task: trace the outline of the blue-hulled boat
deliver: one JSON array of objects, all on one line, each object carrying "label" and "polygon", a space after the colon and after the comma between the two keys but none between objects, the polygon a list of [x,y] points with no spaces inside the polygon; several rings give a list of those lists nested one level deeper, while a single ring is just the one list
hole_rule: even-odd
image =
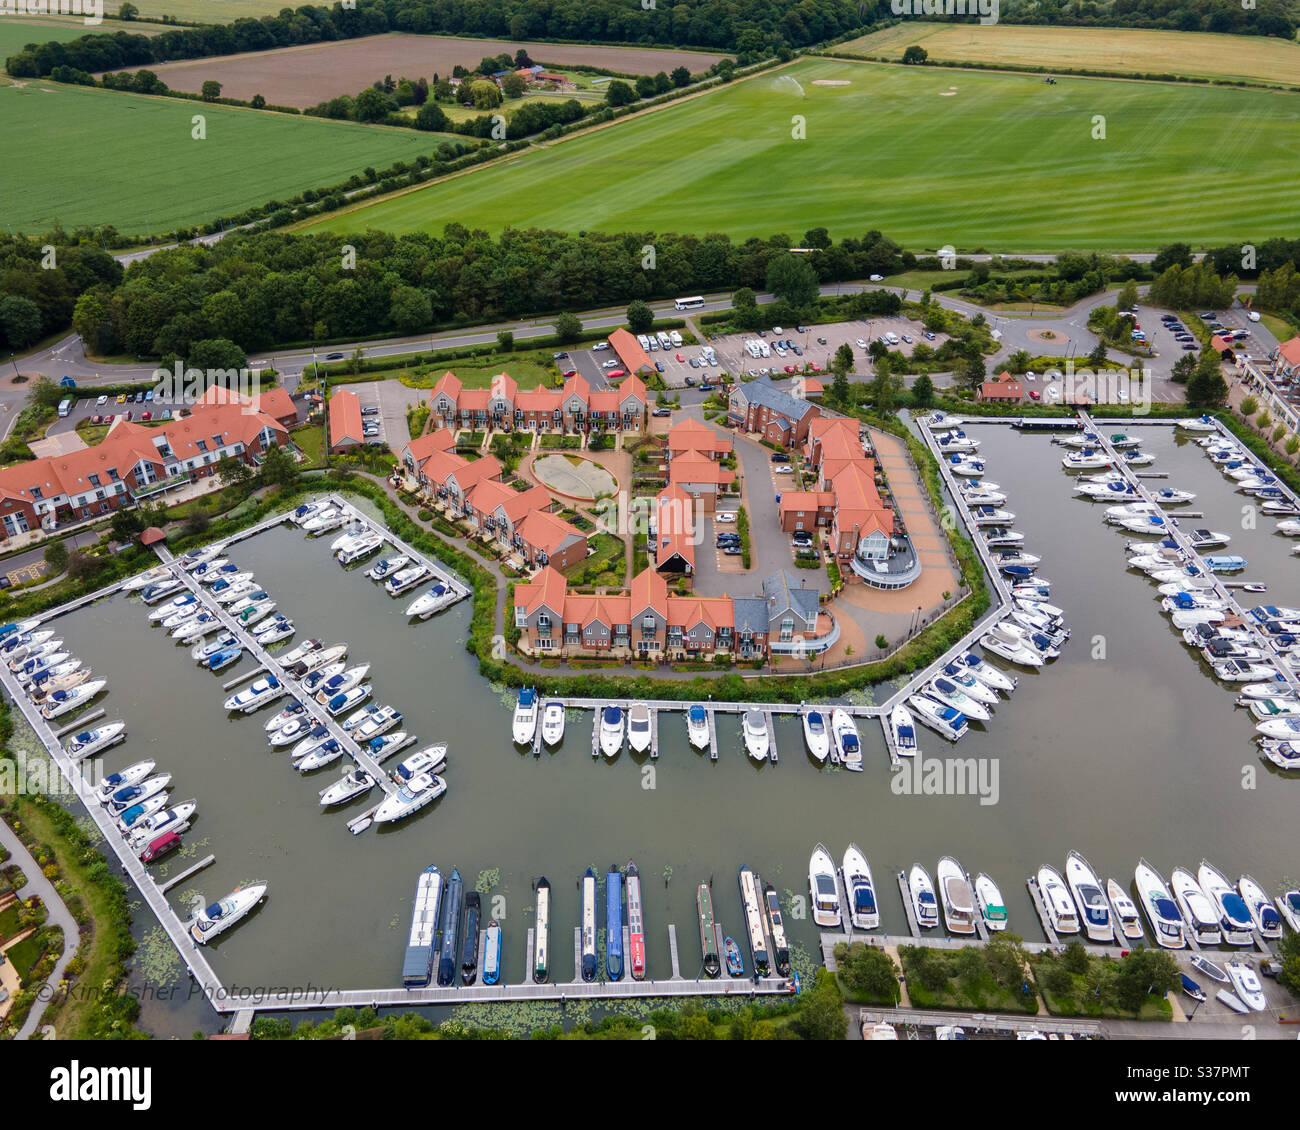
[{"label": "blue-hulled boat", "polygon": [[607,877],[607,970],[609,978],[614,981],[621,980],[623,973],[623,877],[616,865],[611,865]]},{"label": "blue-hulled boat", "polygon": [[482,970],[484,985],[495,985],[500,978],[501,960],[501,928],[495,919],[490,922],[485,934]]},{"label": "blue-hulled boat", "polygon": [[733,938],[729,936],[724,939],[725,958],[728,975],[734,977],[743,976],[744,968],[740,948]]},{"label": "blue-hulled boat", "polygon": [[230,647],[217,652],[208,659],[205,664],[212,672],[220,672],[238,661],[243,654],[242,647]]},{"label": "blue-hulled boat", "polygon": [[1247,559],[1239,555],[1211,555],[1204,558],[1206,566],[1213,573],[1238,572],[1247,568],[1249,563]]},{"label": "blue-hulled boat", "polygon": [[444,987],[454,985],[457,973],[457,952],[463,884],[462,878],[457,868],[452,870],[447,884],[441,913],[437,984]]}]

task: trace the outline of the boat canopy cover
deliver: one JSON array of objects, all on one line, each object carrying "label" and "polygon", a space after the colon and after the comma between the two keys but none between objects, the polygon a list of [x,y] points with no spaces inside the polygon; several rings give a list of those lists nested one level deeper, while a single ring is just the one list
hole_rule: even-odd
[{"label": "boat canopy cover", "polygon": [[1260,919],[1265,928],[1271,928],[1280,924],[1280,916],[1276,910],[1271,906],[1263,906],[1260,911]]},{"label": "boat canopy cover", "polygon": [[530,688],[526,688],[520,691],[518,705],[521,707],[530,707],[534,705],[536,699],[536,695],[534,690]]},{"label": "boat canopy cover", "polygon": [[207,918],[212,919],[220,918],[223,912],[223,907],[221,902],[217,902],[207,907],[204,913]]},{"label": "boat canopy cover", "polygon": [[621,722],[622,715],[621,708],[614,706],[606,706],[604,713],[604,721],[608,724],[613,725]]},{"label": "boat canopy cover", "polygon": [[707,717],[706,712],[702,706],[697,704],[690,707],[689,712],[689,719],[693,722],[701,722],[705,721]]},{"label": "boat canopy cover", "polygon": [[1175,922],[1181,922],[1181,917],[1175,905],[1170,899],[1158,896],[1153,900],[1154,908],[1160,918]]},{"label": "boat canopy cover", "polygon": [[876,909],[876,902],[872,888],[863,880],[859,879],[855,884],[853,895],[855,911],[870,913],[874,913]]},{"label": "boat canopy cover", "polygon": [[1229,892],[1224,892],[1222,896],[1223,909],[1226,915],[1236,923],[1249,924],[1252,920],[1244,902],[1239,895]]}]

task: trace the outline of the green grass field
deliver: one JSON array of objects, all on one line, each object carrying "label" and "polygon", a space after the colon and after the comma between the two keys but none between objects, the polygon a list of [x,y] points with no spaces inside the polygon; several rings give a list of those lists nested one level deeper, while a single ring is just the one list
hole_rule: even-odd
[{"label": "green grass field", "polygon": [[835,46],[835,52],[900,60],[906,47],[919,43],[927,52],[931,62],[970,62],[1131,73],[1170,74],[1300,86],[1300,45],[1275,38],[1123,28],[1077,28],[999,24],[940,23],[906,20],[896,26]]},{"label": "green grass field", "polygon": [[151,35],[163,30],[159,25],[127,23],[105,19],[100,25],[87,25],[79,18],[30,18],[6,17],[0,20],[0,67],[6,58],[19,52],[29,43],[68,42],[88,34],[110,34],[119,31]]},{"label": "green grass field", "polygon": [[[726,232],[738,237],[799,234],[822,225],[837,237],[878,229],[914,248],[982,247],[1005,252],[1073,248],[1138,250],[1177,240],[1203,243],[1289,232],[1300,209],[1293,145],[1300,122],[1300,100],[1280,93],[1072,78],[1049,88],[1039,77],[910,69],[809,59],[781,72],[748,80],[449,180],[317,221],[332,230],[439,230],[451,220],[495,231],[533,226],[568,230]],[[1092,140],[1094,115],[1105,116],[1106,140]],[[806,138],[795,140],[802,117]]]},{"label": "green grass field", "polygon": [[[12,157],[0,167],[0,199],[5,199],[4,219],[16,233],[43,234],[58,220],[69,230],[78,225],[114,224],[123,233],[158,233],[240,211],[308,188],[333,185],[371,165],[379,170],[399,159],[409,160],[436,147],[437,137],[399,129],[381,128],[33,81],[22,85],[0,86],[0,151]],[[206,116],[206,140],[193,140],[191,119],[198,113]]]}]

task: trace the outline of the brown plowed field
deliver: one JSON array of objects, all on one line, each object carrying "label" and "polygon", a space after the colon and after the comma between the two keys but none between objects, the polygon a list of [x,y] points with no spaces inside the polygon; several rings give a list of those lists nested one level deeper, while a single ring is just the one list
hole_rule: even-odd
[{"label": "brown plowed field", "polygon": [[304,108],[343,94],[353,95],[385,76],[432,79],[433,74],[448,76],[457,64],[473,70],[482,58],[526,48],[533,60],[557,67],[582,64],[633,74],[653,74],[683,65],[698,74],[725,56],[697,52],[576,45],[518,43],[499,40],[449,38],[399,34],[389,34],[339,42],[299,46],[269,51],[162,64],[151,68],[170,88],[198,93],[203,82],[213,79],[221,83],[223,97],[247,100],[260,93],[269,103]]}]

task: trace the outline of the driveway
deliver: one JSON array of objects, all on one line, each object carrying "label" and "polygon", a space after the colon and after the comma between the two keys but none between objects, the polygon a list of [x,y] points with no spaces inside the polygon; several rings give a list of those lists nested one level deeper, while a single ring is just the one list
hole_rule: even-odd
[{"label": "driveway", "polygon": [[[48,909],[47,924],[60,926],[64,933],[64,946],[62,955],[58,958],[45,986],[56,987],[62,978],[67,965],[75,953],[79,938],[78,926],[50,881],[43,874],[18,837],[4,821],[0,819],[0,840],[11,853],[13,862],[19,865],[29,881],[17,893],[22,900],[38,894]],[[38,992],[38,997],[16,1038],[28,1040],[37,1029],[48,1002],[48,992]]]},{"label": "driveway", "polygon": [[365,421],[377,420],[380,425],[379,439],[383,440],[395,454],[400,456],[401,449],[410,439],[406,416],[407,408],[428,398],[428,390],[408,387],[395,378],[382,381],[359,383],[349,386],[358,396],[362,408],[379,407],[379,416],[370,415],[362,416]]}]

